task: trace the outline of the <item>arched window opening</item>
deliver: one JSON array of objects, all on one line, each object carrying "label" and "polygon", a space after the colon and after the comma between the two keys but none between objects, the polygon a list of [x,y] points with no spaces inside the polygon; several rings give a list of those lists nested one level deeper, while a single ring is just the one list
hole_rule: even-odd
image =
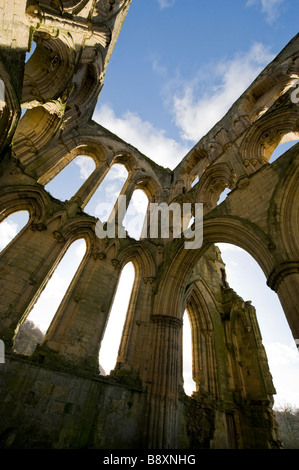
[{"label": "arched window opening", "polygon": [[105,375],[110,373],[114,368],[116,364],[122,334],[128,308],[134,281],[135,277],[135,272],[133,264],[130,261],[123,269],[120,276],[112,307],[109,316],[101,346],[99,353],[99,370],[105,371]]},{"label": "arched window opening", "polygon": [[277,295],[266,284],[266,279],[264,274],[260,267],[253,257],[244,250],[234,245],[225,243],[220,243],[216,245],[220,248],[222,258],[226,266],[227,281],[230,287],[234,289],[245,301],[251,300],[256,310],[256,314],[268,360],[270,369],[273,379],[274,386],[277,393],[274,397],[275,407],[279,407],[281,403],[288,402],[299,406],[298,392],[299,384],[299,358],[296,346],[291,332]]},{"label": "arched window opening", "polygon": [[193,187],[199,182],[199,178],[197,175],[193,180],[191,184],[191,187]]},{"label": "arched window opening", "polygon": [[71,199],[83,183],[88,178],[95,168],[95,164],[94,160],[90,157],[84,156],[78,156],[73,160],[54,178],[45,186],[45,189],[53,196],[58,199],[63,201]]},{"label": "arched window opening", "polygon": [[268,163],[272,163],[276,160],[287,151],[299,142],[299,140],[294,140],[292,141],[286,142],[279,145],[276,148],[272,154],[270,159]]},{"label": "arched window opening", "polygon": [[146,235],[143,231],[145,220],[147,213],[148,203],[148,199],[144,191],[138,189],[134,191],[134,192],[130,201],[123,224],[130,237],[136,240],[140,239],[141,235]]},{"label": "arched window opening", "polygon": [[87,213],[100,219],[102,223],[107,221],[113,209],[118,197],[127,178],[128,177],[128,173],[125,167],[121,164],[114,164],[110,169],[101,183],[86,206],[84,210]]},{"label": "arched window opening", "polygon": [[34,306],[24,323],[18,327],[18,331],[15,338],[14,347],[17,353],[31,355],[34,351],[38,343],[42,341],[43,337],[46,333],[63,298],[84,256],[86,249],[86,245],[85,240],[79,239],[72,243],[63,257]]},{"label": "arched window opening", "polygon": [[25,64],[27,63],[30,58],[33,54],[36,48],[36,42],[33,40],[32,39],[31,48],[29,52],[26,52],[25,57]]},{"label": "arched window opening", "polygon": [[217,205],[221,204],[226,198],[228,194],[229,194],[231,190],[227,187],[227,189],[226,187],[222,193],[221,193],[217,202]]},{"label": "arched window opening", "polygon": [[[27,63],[33,54],[36,48],[36,42],[34,41],[32,41],[31,48],[29,52],[26,52],[25,57],[25,64]],[[21,105],[21,114],[20,118],[22,118],[27,110],[26,103],[23,105]]]},{"label": "arched window opening", "polygon": [[189,221],[187,227],[188,228],[190,228],[193,224],[195,222],[195,218],[196,217],[192,216]]},{"label": "arched window opening", "polygon": [[191,325],[187,311],[185,311],[183,318],[183,370],[184,388],[186,395],[191,396],[194,391],[196,391],[196,384],[192,377],[192,334]]},{"label": "arched window opening", "polygon": [[29,211],[21,211],[12,214],[5,219],[0,225],[0,251],[2,251],[17,235],[26,225],[29,219]]}]

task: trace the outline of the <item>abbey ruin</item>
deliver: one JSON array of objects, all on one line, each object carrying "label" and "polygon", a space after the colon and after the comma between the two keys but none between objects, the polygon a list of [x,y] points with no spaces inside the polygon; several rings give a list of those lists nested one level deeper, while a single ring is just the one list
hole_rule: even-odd
[{"label": "abbey ruin", "polygon": [[[0,78],[5,94],[0,103],[0,222],[17,211],[27,210],[30,215],[28,223],[0,254],[0,338],[5,346],[5,362],[0,364],[0,448],[91,449],[160,449],[279,448],[279,443],[272,409],[275,392],[253,305],[241,298],[227,283],[221,254],[215,244],[223,242],[237,245],[253,256],[265,274],[268,286],[277,293],[294,337],[299,339],[299,251],[298,247],[299,227],[299,143],[270,165],[270,156],[280,143],[299,138],[299,104],[291,100],[291,90],[299,76],[299,35],[294,38],[262,72],[219,122],[192,148],[173,171],[158,165],[93,120],[92,116],[102,88],[107,65],[131,2],[127,0],[3,0],[0,6]],[[98,238],[95,232],[97,219],[84,212],[84,208],[114,163],[123,163],[129,174],[122,191],[129,202],[135,188],[144,190],[150,203],[203,203],[203,245],[197,249],[184,249],[184,237],[154,238]],[[14,350],[14,338],[70,245],[82,237],[86,243],[86,253],[42,342],[29,357]],[[120,274],[127,262],[133,262],[136,274],[115,368],[108,376],[100,375],[98,356]],[[69,201],[54,199],[43,187],[78,156],[91,156],[97,167]],[[192,326],[193,375],[197,390],[190,398],[184,393],[182,370],[182,317],[186,309]],[[217,206],[218,198],[226,187],[231,190],[226,200]],[[25,56],[34,41],[37,48],[25,64]]]}]

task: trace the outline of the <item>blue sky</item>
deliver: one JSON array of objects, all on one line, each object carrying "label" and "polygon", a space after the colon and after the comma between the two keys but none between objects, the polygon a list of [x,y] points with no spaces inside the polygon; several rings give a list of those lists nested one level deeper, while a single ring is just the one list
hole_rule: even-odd
[{"label": "blue sky", "polygon": [[166,2],[155,0],[133,0],[108,67],[105,82],[94,117],[109,128],[117,130],[119,135],[129,137],[129,141],[155,160],[173,168],[187,152],[223,115],[265,66],[290,40],[297,32],[295,0],[258,0],[254,1],[230,0],[178,0]]},{"label": "blue sky", "polygon": [[[134,146],[161,165],[174,168],[195,143],[222,117],[234,102],[264,68],[298,32],[298,2],[292,0],[133,0],[107,69],[105,83],[93,119]],[[299,407],[299,356],[276,294],[267,287],[264,275],[253,259],[240,248],[229,245],[221,245],[223,259],[226,264],[228,280],[232,288],[246,300],[250,300],[257,309],[257,314],[277,394],[275,404],[293,403]],[[72,274],[84,252],[84,245],[73,246],[68,258],[64,257],[64,267],[58,268],[52,279],[53,286],[48,291],[46,300],[41,300],[42,321],[36,312],[35,319],[38,324],[45,324],[44,319],[54,313]],[[92,161],[81,157],[68,167],[47,188],[53,195],[62,199],[69,199],[92,170]],[[97,215],[98,202],[102,200],[113,201],[125,180],[123,169],[115,167],[97,193],[87,208],[87,212]],[[4,222],[0,228],[0,241],[3,247],[16,234],[18,222],[14,219]],[[52,303],[52,313],[47,314],[44,306]],[[144,204],[139,195],[136,199],[136,208]]]}]

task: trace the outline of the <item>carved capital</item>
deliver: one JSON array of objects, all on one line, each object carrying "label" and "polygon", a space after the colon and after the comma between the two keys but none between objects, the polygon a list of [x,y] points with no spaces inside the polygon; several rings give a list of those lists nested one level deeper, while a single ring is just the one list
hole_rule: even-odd
[{"label": "carved capital", "polygon": [[118,270],[120,267],[120,262],[116,259],[112,259],[112,260],[111,262],[115,269]]},{"label": "carved capital", "polygon": [[65,241],[65,239],[63,235],[60,233],[62,232],[56,231],[53,232],[54,238],[59,242],[57,243],[61,243]]},{"label": "carved capital", "polygon": [[169,327],[173,327],[178,329],[182,328],[183,324],[183,321],[180,319],[179,318],[168,315],[152,315],[151,319],[153,323],[158,323]]},{"label": "carved capital", "polygon": [[105,259],[106,258],[106,254],[103,252],[94,252],[92,256],[93,256],[94,260],[100,259],[101,260]]},{"label": "carved capital", "polygon": [[47,229],[47,226],[43,223],[32,223],[31,226],[31,230],[34,231],[42,231]]},{"label": "carved capital", "polygon": [[149,284],[148,283],[151,285],[154,283],[155,279],[154,277],[144,277],[143,280],[145,284]]},{"label": "carved capital", "polygon": [[299,273],[299,261],[288,261],[280,264],[273,269],[268,278],[267,283],[267,284],[272,290],[277,291],[278,288],[282,280],[288,275],[292,274]]}]

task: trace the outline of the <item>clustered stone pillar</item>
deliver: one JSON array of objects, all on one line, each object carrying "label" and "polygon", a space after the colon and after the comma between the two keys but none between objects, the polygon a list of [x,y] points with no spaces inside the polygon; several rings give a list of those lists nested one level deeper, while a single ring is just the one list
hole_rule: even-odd
[{"label": "clustered stone pillar", "polygon": [[[136,186],[136,183],[134,179],[132,174],[130,174],[127,179],[122,189],[116,202],[113,210],[108,220],[108,224],[112,224],[121,225],[123,221],[128,207],[134,191]],[[125,204],[122,204],[122,199],[120,198],[125,198]]]},{"label": "clustered stone pillar", "polygon": [[161,449],[176,448],[178,400],[178,383],[180,379],[179,375],[181,371],[180,361],[182,322],[180,319],[166,315],[154,315],[152,318],[152,336],[153,340],[151,361],[147,383],[148,397],[146,405],[145,437],[145,444],[147,448],[157,448]]},{"label": "clustered stone pillar", "polygon": [[72,199],[73,200],[77,201],[82,209],[85,207],[102,181],[106,174],[108,170],[108,165],[101,165],[96,168],[83,184]]},{"label": "clustered stone pillar", "polygon": [[299,261],[287,261],[289,262],[282,263],[274,268],[268,279],[267,283],[278,295],[288,322],[294,338],[295,340],[299,339],[299,306],[298,302],[299,280]]}]

